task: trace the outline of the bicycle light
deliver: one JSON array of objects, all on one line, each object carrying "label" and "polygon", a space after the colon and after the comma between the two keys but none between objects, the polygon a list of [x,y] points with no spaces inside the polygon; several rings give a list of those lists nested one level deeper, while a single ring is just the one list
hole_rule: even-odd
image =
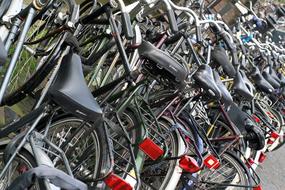
[{"label": "bicycle light", "polygon": [[131,185],[121,178],[115,174],[113,173],[111,173],[104,181],[105,183],[110,189],[115,190],[131,190],[133,189]]},{"label": "bicycle light", "polygon": [[262,189],[261,185],[260,185],[253,187],[253,190],[262,190]]},{"label": "bicycle light", "polygon": [[260,123],[261,121],[256,115],[252,115],[252,117],[256,123]]},{"label": "bicycle light", "polygon": [[195,173],[199,171],[201,169],[198,164],[196,160],[193,158],[189,156],[185,155],[186,156],[181,157],[179,161],[179,166],[184,170],[191,173]]},{"label": "bicycle light", "polygon": [[204,160],[204,165],[210,169],[215,169],[219,168],[220,164],[219,160],[214,156],[210,154],[210,155],[207,156]]},{"label": "bicycle light", "polygon": [[148,137],[146,138],[140,143],[139,148],[147,155],[153,160],[155,160],[159,158],[159,157],[163,155],[164,151],[162,150],[160,146],[159,146],[153,141],[149,138]]}]

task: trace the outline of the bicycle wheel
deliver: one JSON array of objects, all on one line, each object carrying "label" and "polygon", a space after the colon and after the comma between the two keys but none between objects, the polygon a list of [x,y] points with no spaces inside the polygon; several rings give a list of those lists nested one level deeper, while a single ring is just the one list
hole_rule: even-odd
[{"label": "bicycle wheel", "polygon": [[[142,140],[143,136],[143,132],[141,126],[141,122],[137,113],[133,108],[127,108],[120,116],[120,125],[117,118],[113,117],[113,112],[108,117],[109,121],[111,121],[113,127],[109,124],[108,130],[111,142],[112,140],[113,147],[114,163],[113,172],[120,177],[130,184],[134,187],[139,185],[136,171],[136,167],[138,174],[140,173],[145,159],[145,155],[139,150],[138,145]],[[121,132],[123,127],[128,136],[131,143],[125,138],[126,134]],[[134,160],[131,158],[133,153]]]},{"label": "bicycle wheel", "polygon": [[[34,157],[28,152],[24,150],[20,151],[12,162],[12,164],[10,165],[8,170],[4,176],[4,178],[0,179],[0,189],[7,189],[12,182],[19,176],[23,173],[34,167],[36,167],[36,163]],[[5,164],[3,161],[4,149],[1,149],[0,152],[0,160],[1,160],[0,164],[0,168],[3,168]],[[39,183],[37,182],[34,186],[29,189],[33,190],[39,190],[41,189]]]},{"label": "bicycle wheel", "polygon": [[246,148],[246,144],[244,140],[241,138],[232,144],[234,139],[226,141],[224,140],[217,140],[217,141],[214,139],[230,138],[234,138],[238,137],[241,133],[238,128],[235,128],[234,130],[227,124],[222,121],[218,120],[217,120],[213,126],[210,126],[206,125],[205,130],[206,128],[208,138],[209,138],[212,143],[217,150],[224,150],[225,147],[227,147],[227,145],[231,145],[230,150],[234,150],[234,148],[236,148],[240,150],[242,152],[244,152]]},{"label": "bicycle wheel", "polygon": [[[141,174],[142,181],[144,182],[145,186],[142,187],[142,189],[159,189],[163,190],[168,189],[173,189],[179,181],[180,175],[181,177],[182,170],[179,166],[179,162],[176,158],[172,160],[162,160],[158,162],[154,161],[146,160]],[[180,136],[180,134],[176,130],[169,133],[172,124],[167,121],[163,119],[158,122],[163,130],[165,139],[169,148],[167,157],[177,157],[185,152],[184,151],[183,141]]]},{"label": "bicycle wheel", "polygon": [[[106,174],[102,171],[108,172],[109,155],[108,140],[105,129],[102,125],[94,125],[83,121],[83,120],[73,117],[64,117],[57,120],[52,123],[48,133],[48,139],[64,151],[67,157],[73,173],[75,178],[79,179],[87,183],[92,186],[96,186],[95,182],[98,177],[102,177]],[[54,152],[50,153],[48,150],[48,154],[53,161],[56,168],[66,171],[65,165],[62,160],[55,156]]]},{"label": "bicycle wheel", "polygon": [[[247,172],[244,165],[243,166],[241,161],[238,161],[238,158],[232,154],[227,152],[222,155],[221,154],[220,167],[216,170],[205,168],[199,173],[196,181],[189,179],[188,186],[198,190],[200,189],[203,190],[207,189],[208,190],[248,190],[252,189],[251,187],[251,183],[248,170]],[[181,189],[186,188],[185,185],[180,182],[176,189]]]},{"label": "bicycle wheel", "polygon": [[270,111],[274,118],[275,124],[274,122],[275,126],[274,124],[276,130],[279,134],[280,136],[278,140],[278,145],[277,145],[270,150],[270,151],[274,151],[278,149],[284,145],[285,141],[283,135],[284,137],[284,132],[285,130],[284,125],[285,127],[284,122],[284,120],[282,114],[275,109],[273,108],[271,108]]},{"label": "bicycle wheel", "polygon": [[[1,105],[8,105],[10,106],[18,102],[27,96],[27,94],[32,94],[32,92],[44,79],[49,73],[53,67],[52,67],[55,63],[53,58],[56,54],[55,50],[60,46],[63,41],[64,31],[67,31],[66,23],[75,17],[73,8],[71,2],[74,0],[53,0],[34,16],[34,18],[25,38],[23,46],[17,58],[17,61],[7,87],[5,96]],[[9,50],[8,57],[8,61],[10,62],[14,54],[19,41],[19,34],[17,34]],[[19,32],[23,26],[25,21],[19,27]],[[1,73],[6,72],[6,65]]]}]

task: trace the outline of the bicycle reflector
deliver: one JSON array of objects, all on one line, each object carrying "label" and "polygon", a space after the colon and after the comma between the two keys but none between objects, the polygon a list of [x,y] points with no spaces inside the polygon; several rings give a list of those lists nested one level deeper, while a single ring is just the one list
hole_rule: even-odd
[{"label": "bicycle reflector", "polygon": [[261,152],[259,157],[259,161],[258,159],[259,163],[263,163],[266,158],[266,154],[263,152]]},{"label": "bicycle reflector", "polygon": [[275,141],[278,137],[279,139],[279,134],[276,132],[271,132],[270,137],[267,142],[267,144],[272,145]]},{"label": "bicycle reflector", "polygon": [[261,185],[260,185],[253,187],[253,190],[262,190],[262,189]]},{"label": "bicycle reflector", "polygon": [[191,156],[184,155],[184,156],[180,158],[179,162],[179,166],[184,170],[191,173],[195,173],[198,172],[201,168],[199,166],[197,162],[194,158],[190,157]]},{"label": "bicycle reflector", "polygon": [[252,117],[256,123],[260,123],[261,120],[255,115],[252,115]]},{"label": "bicycle reflector", "polygon": [[248,157],[246,164],[249,168],[255,163],[254,160],[255,159],[249,158]]},{"label": "bicycle reflector", "polygon": [[163,155],[164,151],[153,141],[149,138],[148,137],[146,138],[140,143],[139,148],[147,155],[153,160],[155,160],[159,158],[159,157]]},{"label": "bicycle reflector", "polygon": [[272,113],[268,111],[269,112],[266,112],[268,116],[272,119],[274,119],[275,118],[273,114]]},{"label": "bicycle reflector", "polygon": [[121,178],[115,174],[113,173],[112,173],[107,177],[106,177],[104,181],[105,183],[110,189],[115,190],[131,190],[133,189],[131,185]]},{"label": "bicycle reflector", "polygon": [[220,164],[219,160],[214,156],[211,154],[209,154],[204,160],[204,165],[210,169],[215,169],[219,168]]}]

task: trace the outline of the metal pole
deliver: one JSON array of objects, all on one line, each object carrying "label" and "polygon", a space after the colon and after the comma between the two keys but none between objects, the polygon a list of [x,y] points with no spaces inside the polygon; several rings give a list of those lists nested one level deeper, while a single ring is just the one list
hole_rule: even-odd
[{"label": "metal pole", "polygon": [[14,23],[13,21],[13,25],[11,29],[5,44],[5,50],[7,50],[8,51],[14,39],[19,28],[20,22],[21,24],[21,19],[20,19],[17,17],[16,16]]},{"label": "metal pole", "polygon": [[0,103],[2,102],[4,95],[5,92],[9,82],[10,78],[12,74],[17,61],[22,49],[25,39],[27,33],[31,25],[33,19],[36,12],[35,9],[31,8],[30,7],[29,11],[26,21],[18,42],[14,53],[8,68],[4,78],[3,82],[1,86],[0,93]]}]

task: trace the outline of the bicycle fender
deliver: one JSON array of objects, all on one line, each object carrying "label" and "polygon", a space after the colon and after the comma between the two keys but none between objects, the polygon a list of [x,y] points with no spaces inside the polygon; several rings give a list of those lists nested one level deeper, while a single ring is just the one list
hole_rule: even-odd
[{"label": "bicycle fender", "polygon": [[[25,134],[26,133],[20,133],[20,134],[14,137],[7,145],[4,151],[3,160],[4,158],[4,163],[7,163],[12,154],[14,153],[18,145],[23,138]],[[38,159],[37,159],[39,163],[38,162],[39,166],[41,164],[47,165],[53,167],[54,167],[53,163],[52,162],[45,152],[40,149],[38,149],[39,154]],[[34,155],[34,154],[31,147],[29,143],[26,143],[23,147],[23,149],[30,153],[33,157]]]}]

